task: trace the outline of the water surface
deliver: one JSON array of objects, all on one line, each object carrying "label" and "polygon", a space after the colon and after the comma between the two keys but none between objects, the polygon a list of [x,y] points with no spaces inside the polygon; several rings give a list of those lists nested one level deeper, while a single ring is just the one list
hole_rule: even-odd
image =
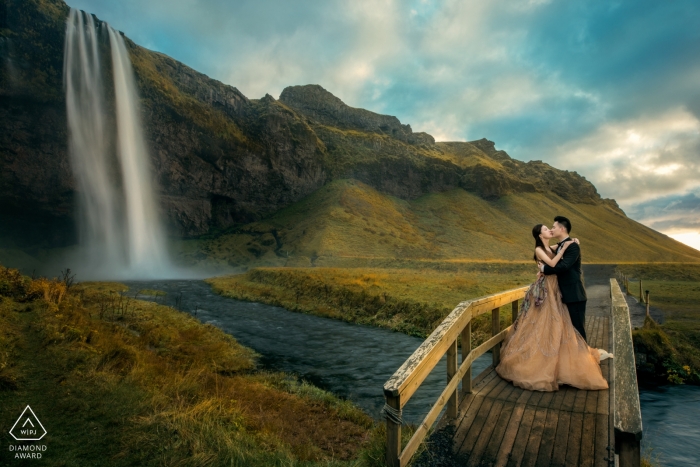
[{"label": "water surface", "polygon": [[[179,308],[194,315],[204,323],[211,323],[233,336],[242,344],[261,354],[261,364],[265,368],[293,373],[314,384],[352,401],[372,416],[379,419],[384,402],[383,385],[423,341],[423,339],[376,327],[347,323],[333,319],[292,312],[282,308],[259,303],[238,301],[218,295],[203,281],[170,280],[128,282],[131,296],[143,288],[166,291],[166,304]],[[404,408],[404,419],[412,423],[420,423],[446,385],[446,360],[444,357]],[[472,376],[477,376],[490,364],[491,354],[485,354],[473,364]]]}]

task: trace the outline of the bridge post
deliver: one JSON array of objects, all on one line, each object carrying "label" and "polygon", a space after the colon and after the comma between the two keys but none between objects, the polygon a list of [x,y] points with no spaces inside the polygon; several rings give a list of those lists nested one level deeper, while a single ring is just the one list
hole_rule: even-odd
[{"label": "bridge post", "polygon": [[[492,336],[497,335],[500,331],[500,308],[497,308],[492,311]],[[497,343],[492,349],[493,365],[494,368],[499,364],[500,360],[500,351],[501,343]]]},{"label": "bridge post", "polygon": [[[386,463],[388,467],[400,467],[400,462],[399,458],[401,451],[401,424],[396,422],[389,417],[386,419],[387,427]],[[393,409],[399,412],[401,408],[400,401],[400,396],[394,396],[386,395],[386,404]]]},{"label": "bridge post", "polygon": [[[468,356],[472,349],[471,336],[471,321],[469,321],[461,333],[461,345],[462,361],[464,361]],[[470,365],[462,379],[462,390],[463,394],[467,394],[472,393],[472,369]]]},{"label": "bridge post", "polygon": [[[457,339],[448,347],[446,357],[447,355],[447,383],[449,383],[458,371],[457,348]],[[447,404],[447,416],[453,418],[457,418],[458,406],[458,396],[459,392],[457,387],[450,395]]]},{"label": "bridge post", "polygon": [[626,300],[616,280],[611,278],[611,294],[612,302],[611,313],[613,336],[613,353],[616,357],[611,361],[614,385],[611,385],[614,411],[615,452],[619,455],[619,467],[640,467],[640,443],[643,434],[641,413],[638,388],[629,310]]}]

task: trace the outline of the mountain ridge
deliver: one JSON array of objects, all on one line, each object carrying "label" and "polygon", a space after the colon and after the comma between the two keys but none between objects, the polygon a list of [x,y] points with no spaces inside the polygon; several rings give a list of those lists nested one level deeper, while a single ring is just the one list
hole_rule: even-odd
[{"label": "mountain ridge", "polygon": [[[125,38],[136,76],[144,115],[144,131],[151,154],[151,162],[170,236],[187,239],[238,229],[262,221],[298,203],[333,181],[353,179],[386,196],[410,202],[429,195],[462,190],[494,204],[509,196],[552,195],[574,205],[596,206],[625,215],[614,200],[601,198],[593,184],[575,172],[557,169],[542,161],[522,162],[497,149],[494,142],[484,138],[468,142],[436,142],[430,134],[414,131],[396,117],[351,107],[319,85],[289,86],[283,90],[278,100],[269,95],[251,100],[234,87],[217,81],[162,53],[148,50]],[[0,137],[0,222],[9,227],[0,236],[4,244],[31,250],[67,246],[77,243],[75,201],[78,194],[67,153],[67,129],[61,75],[65,19],[70,8],[61,0],[26,0],[20,9],[15,2],[7,9],[7,28],[0,29],[2,65],[0,69],[0,121],[7,130]]]}]

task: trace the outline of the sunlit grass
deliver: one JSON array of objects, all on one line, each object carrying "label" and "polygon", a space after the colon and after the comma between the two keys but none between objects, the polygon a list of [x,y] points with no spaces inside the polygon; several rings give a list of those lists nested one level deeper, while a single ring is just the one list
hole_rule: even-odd
[{"label": "sunlit grass", "polygon": [[[444,270],[436,269],[322,268],[256,268],[242,275],[227,276],[209,279],[215,291],[233,298],[255,301],[281,306],[294,311],[306,312],[351,322],[380,326],[413,335],[425,337],[462,301],[528,284],[535,278],[536,268],[533,263],[485,263],[443,264]],[[481,317],[474,323],[474,336],[479,344],[490,334],[490,317]],[[503,326],[510,323],[510,311],[503,309]]]},{"label": "sunlit grass", "polygon": [[[256,354],[214,326],[202,324],[189,315],[155,303],[130,299],[118,293],[127,288],[122,284],[88,283],[71,286],[60,300],[57,295],[44,296],[42,286],[33,298],[36,282],[3,268],[0,272],[0,417],[8,420],[29,403],[50,432],[45,440],[50,447],[42,462],[48,465],[229,465],[252,466],[340,465],[377,465],[361,460],[376,447],[378,428],[373,420],[352,404],[286,374],[256,370]],[[41,279],[55,285],[62,281]]]},{"label": "sunlit grass", "polygon": [[[231,267],[272,266],[376,267],[376,261],[511,261],[526,262],[531,259],[534,245],[530,230],[537,223],[551,224],[555,215],[565,213],[573,223],[572,235],[581,240],[583,263],[604,263],[654,261],[700,261],[698,252],[625,217],[618,211],[607,205],[573,204],[553,194],[523,193],[504,196],[497,200],[487,200],[474,193],[459,189],[427,194],[413,200],[405,200],[384,194],[357,180],[334,180],[300,201],[280,210],[265,220],[239,227],[191,245],[181,255],[186,261],[195,262],[203,260],[229,263]],[[615,229],[604,228],[615,224]]]}]

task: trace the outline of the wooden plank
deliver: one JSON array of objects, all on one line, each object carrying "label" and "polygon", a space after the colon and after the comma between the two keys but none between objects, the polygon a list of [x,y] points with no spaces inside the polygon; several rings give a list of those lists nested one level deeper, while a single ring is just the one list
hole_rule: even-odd
[{"label": "wooden plank", "polygon": [[518,432],[522,424],[525,409],[525,405],[519,404],[521,405],[514,405],[512,411],[509,421],[499,447],[497,449],[497,455],[494,467],[504,467],[507,463],[511,456],[512,449]]},{"label": "wooden plank", "polygon": [[478,413],[485,399],[484,396],[476,395],[468,410],[464,415],[460,422],[459,426],[457,426],[453,437],[453,446],[454,452],[458,452]]},{"label": "wooden plank", "polygon": [[[389,467],[400,467],[399,456],[401,452],[401,425],[393,423],[389,418],[386,419],[387,427],[386,463]],[[400,410],[400,402],[398,397],[387,397],[386,404],[396,410]]]},{"label": "wooden plank", "polygon": [[585,320],[584,328],[586,332],[587,338],[587,342],[591,345],[592,345],[591,340],[591,334],[590,336],[592,320],[595,318],[593,317],[586,317]]},{"label": "wooden plank", "polygon": [[523,297],[528,287],[522,287],[460,303],[401,366],[384,385],[385,394],[395,396],[401,394],[403,398],[408,399],[415,391],[430,373],[445,353],[449,345],[455,341],[468,322],[474,317]]},{"label": "wooden plank", "polygon": [[550,465],[554,444],[556,432],[561,412],[553,409],[548,409],[539,449],[535,465],[545,467]]},{"label": "wooden plank", "polygon": [[541,396],[540,400],[537,405],[540,407],[548,408],[550,405],[552,400],[553,400],[555,394],[554,390],[549,392],[544,392]]},{"label": "wooden plank", "polygon": [[504,392],[509,390],[512,386],[510,382],[503,380],[502,379],[502,383],[492,389],[487,396],[496,399],[500,399],[500,395]]},{"label": "wooden plank", "polygon": [[[452,378],[437,400],[416,430],[399,456],[402,466],[407,464],[426,436],[439,415],[443,407],[447,404],[449,397],[456,392],[462,376],[460,372],[466,368],[466,363],[463,363],[459,370]],[[505,383],[505,381],[499,379],[501,383]],[[455,359],[456,357],[456,347],[455,349]]]},{"label": "wooden plank", "polygon": [[559,388],[561,389],[557,391],[556,392],[552,400],[552,401],[548,407],[551,409],[559,411],[562,405],[566,392],[563,388]]},{"label": "wooden plank", "polygon": [[548,409],[540,407],[536,409],[535,415],[525,451],[522,460],[521,466],[526,467],[531,467],[535,465],[539,452],[542,437],[545,425]]},{"label": "wooden plank", "polygon": [[[642,436],[642,421],[637,383],[636,372],[629,311],[625,298],[622,294],[616,281],[611,278],[611,287],[612,305],[611,309],[612,319],[614,358],[614,376],[615,380],[614,401],[614,418],[616,440],[620,432],[620,439],[629,439],[623,434],[629,434],[637,443],[631,448],[635,449]],[[619,463],[624,464],[622,454]]]},{"label": "wooden plank", "polygon": [[498,399],[503,400],[508,400],[512,393],[517,389],[512,383],[508,383],[507,387],[502,391],[501,391],[497,397]]},{"label": "wooden plank", "polygon": [[575,390],[575,397],[574,404],[572,410],[573,412],[582,413],[584,412],[587,395],[587,391]]},{"label": "wooden plank", "polygon": [[588,340],[591,347],[597,347],[597,329],[598,317],[594,316],[589,318],[588,322],[587,331]]},{"label": "wooden plank", "polygon": [[526,404],[533,395],[536,392],[527,390],[522,390],[522,392],[516,401],[517,404]]},{"label": "wooden plank", "polygon": [[463,420],[465,415],[469,409],[476,396],[476,393],[470,393],[472,394],[467,394],[460,400],[460,404],[458,410],[458,414],[457,419],[453,420],[447,417],[442,417],[438,423],[435,428],[436,431],[441,429],[450,424],[454,425],[455,429],[456,430]]},{"label": "wooden plank", "polygon": [[503,401],[495,399],[494,402],[483,426],[477,434],[478,436],[469,457],[468,466],[474,467],[482,464],[483,453],[491,438],[504,408],[504,404]]},{"label": "wooden plank", "polygon": [[[446,355],[446,376],[448,386],[457,373],[458,363],[457,350],[457,341],[455,340],[448,348]],[[456,382],[454,391],[447,395],[447,407],[446,416],[456,419],[458,410],[458,399],[459,393],[458,389],[459,381]]]},{"label": "wooden plank", "polygon": [[581,438],[581,447],[579,465],[583,467],[592,467],[594,464],[594,450],[595,428],[596,414],[586,413],[583,416],[583,430]]},{"label": "wooden plank", "polygon": [[483,386],[479,393],[475,394],[474,400],[469,407],[456,430],[454,437],[455,449],[458,450],[471,427],[485,398],[481,393],[482,391],[487,392],[491,390],[496,385],[502,381],[499,377],[495,377]]},{"label": "wooden plank", "polygon": [[610,318],[606,316],[604,323],[605,323],[604,342],[604,347],[608,352],[612,352],[612,350],[610,346]]},{"label": "wooden plank", "polygon": [[597,413],[597,408],[598,396],[601,391],[597,390],[592,390],[590,391],[584,391],[587,393],[586,402],[584,409],[584,413]]},{"label": "wooden plank", "polygon": [[591,318],[591,324],[589,330],[587,333],[589,337],[589,345],[595,348],[599,347],[598,338],[598,326],[600,318],[596,316]]},{"label": "wooden plank", "polygon": [[601,414],[607,415],[609,412],[609,390],[600,390],[598,395],[597,406],[595,412]]},{"label": "wooden plank", "polygon": [[492,365],[489,365],[483,372],[475,377],[472,382],[472,386],[477,388],[482,385],[489,381],[493,377],[498,377],[498,376],[494,369]]},{"label": "wooden plank", "polygon": [[[599,392],[597,412],[599,414],[609,414],[610,396],[610,389]],[[603,324],[603,348],[610,352],[609,345],[609,319],[604,317]],[[610,385],[610,358],[601,363],[601,370],[605,379],[606,379]]]},{"label": "wooden plank", "polygon": [[579,458],[581,442],[581,438],[583,427],[583,414],[579,412],[572,412],[571,415],[569,430],[569,434],[567,442],[567,447],[566,458],[564,464],[568,466],[572,466],[579,465]]},{"label": "wooden plank", "polygon": [[[462,362],[466,359],[472,348],[471,333],[472,324],[470,320],[461,333],[461,350]],[[462,378],[462,393],[464,394],[472,392],[472,369],[471,365]]]},{"label": "wooden plank", "polygon": [[596,348],[603,348],[603,322],[604,318],[602,317],[597,317],[596,320]]},{"label": "wooden plank", "polygon": [[[498,335],[500,331],[500,308],[496,308],[492,310],[492,336]],[[500,362],[500,342],[491,349],[492,352],[493,366],[497,367]]]},{"label": "wooden plank", "polygon": [[526,448],[531,429],[534,419],[536,408],[532,406],[525,406],[520,425],[517,430],[517,434],[513,443],[510,456],[506,464],[508,467],[520,465]]},{"label": "wooden plank", "polygon": [[565,393],[560,410],[565,411],[572,411],[574,406],[577,390],[569,386],[565,386]]},{"label": "wooden plank", "polygon": [[566,466],[566,458],[570,424],[571,418],[571,412],[560,411],[558,423],[554,441],[551,463],[554,466]]},{"label": "wooden plank", "polygon": [[607,447],[611,445],[609,438],[609,425],[608,416],[603,414],[596,414],[595,433],[595,446],[594,450],[595,454],[594,465],[596,467],[609,467],[609,463],[604,459],[609,456]]},{"label": "wooden plank", "polygon": [[455,439],[454,447],[461,455],[470,456],[474,448],[480,432],[486,423],[489,414],[494,403],[494,399],[490,398],[484,398],[480,408],[474,419],[468,432],[460,444],[458,444],[459,440]]},{"label": "wooden plank", "polygon": [[506,400],[510,402],[514,402],[515,403],[522,395],[525,391],[524,389],[517,387],[513,385],[513,389]]},{"label": "wooden plank", "polygon": [[[482,464],[493,465],[496,461],[510,421],[512,417],[516,416],[515,404],[513,402],[503,401],[503,407],[487,445],[481,457],[482,459]],[[520,411],[520,415],[522,415],[522,411]]]},{"label": "wooden plank", "polygon": [[532,391],[532,394],[527,403],[529,405],[538,406],[541,399],[543,395],[543,392],[539,391]]}]

